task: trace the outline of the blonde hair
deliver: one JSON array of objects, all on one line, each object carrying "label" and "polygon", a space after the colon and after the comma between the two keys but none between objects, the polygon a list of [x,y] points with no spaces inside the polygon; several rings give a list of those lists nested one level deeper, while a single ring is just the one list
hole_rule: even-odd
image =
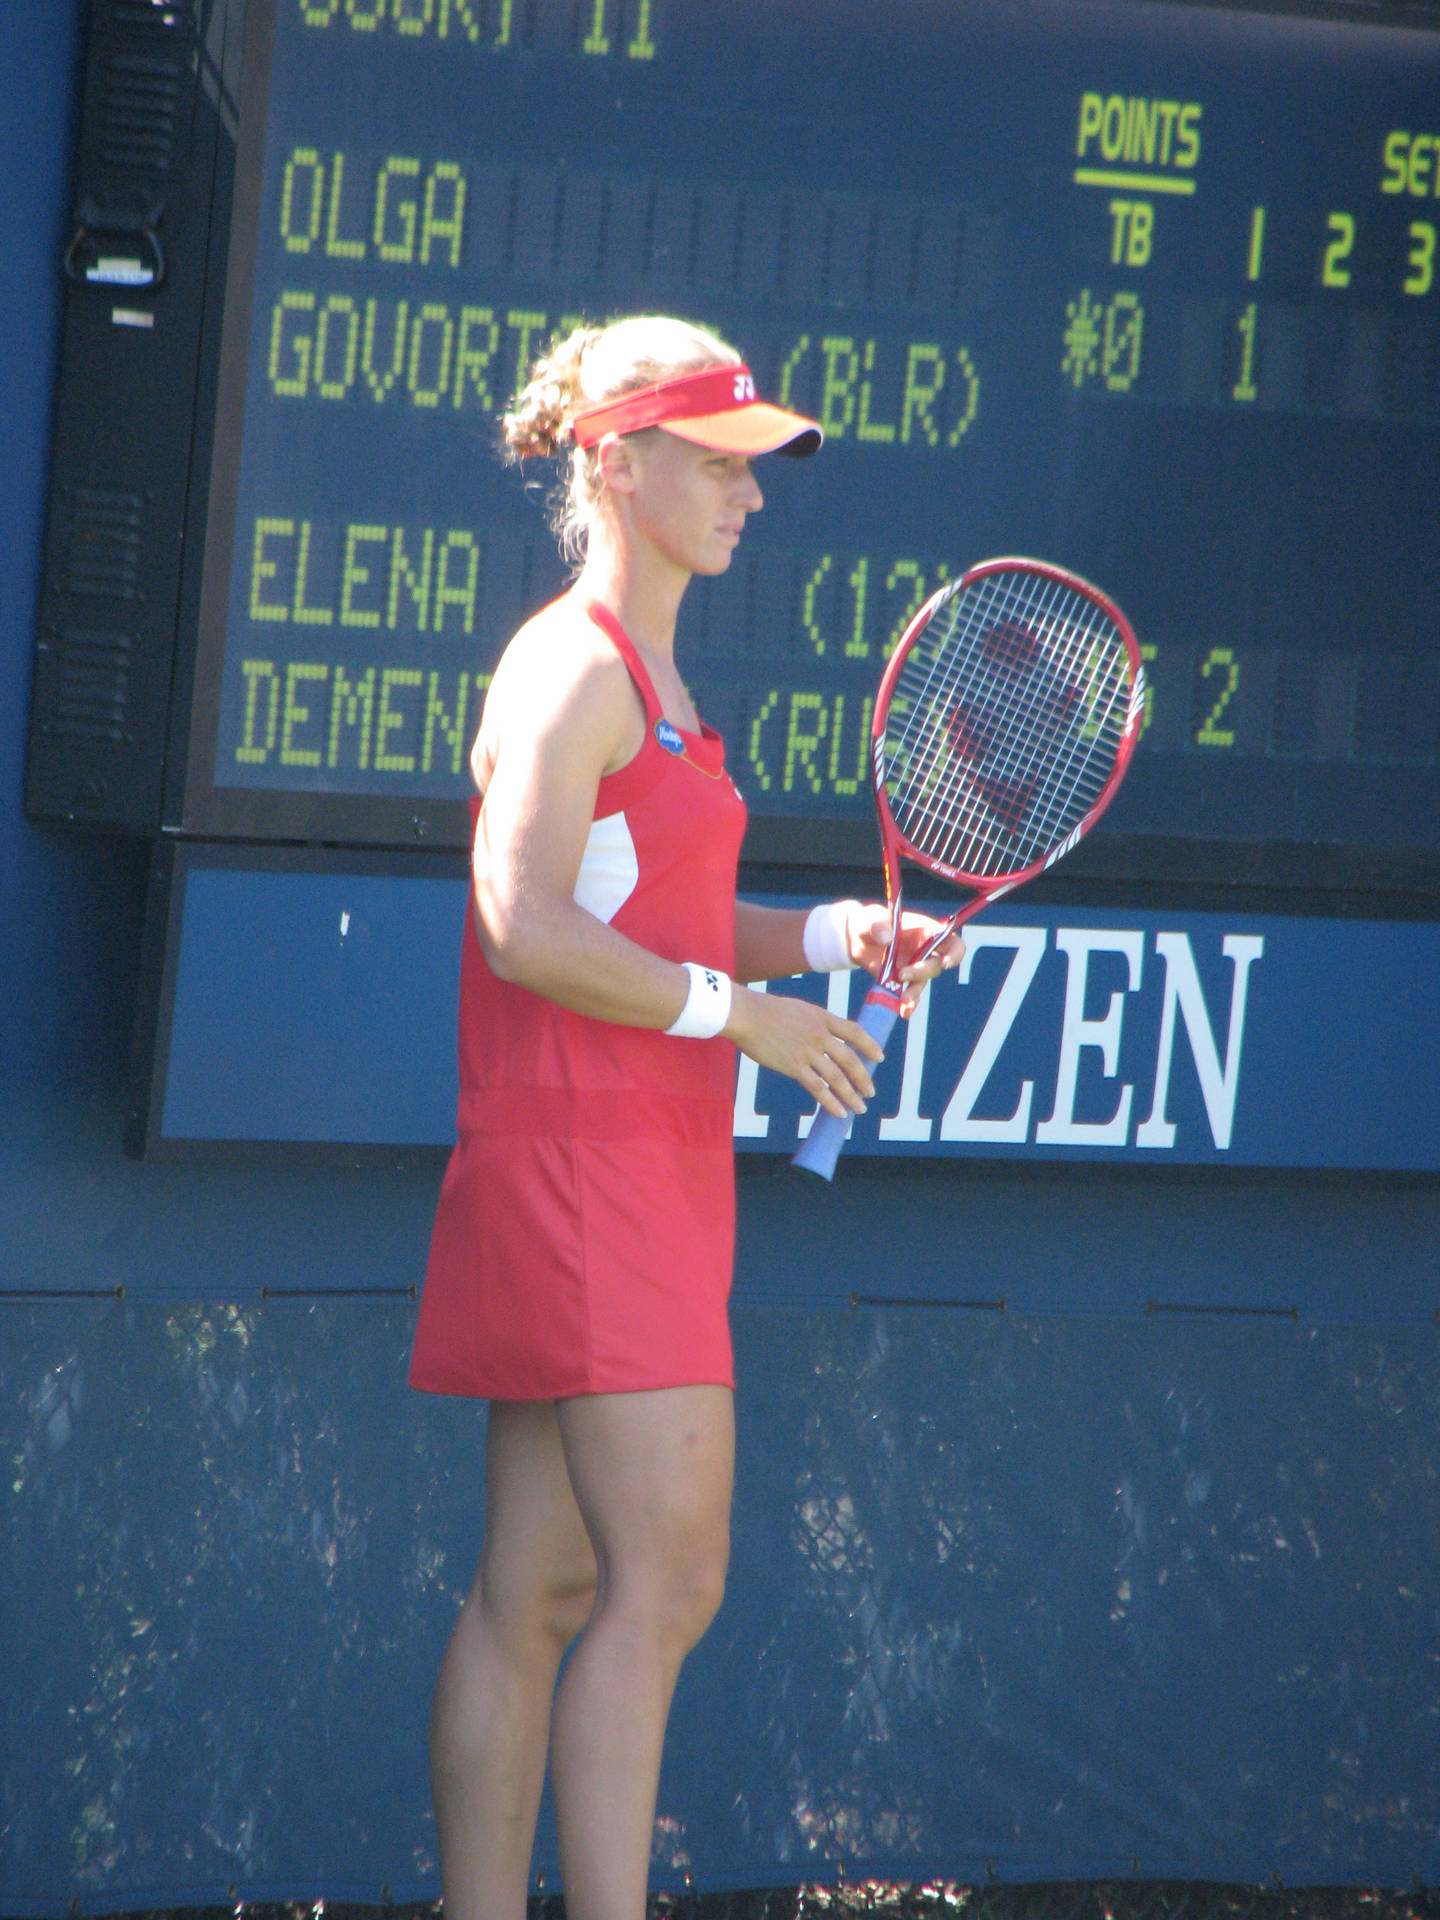
[{"label": "blonde hair", "polygon": [[511,460],[552,456],[566,459],[560,485],[551,501],[551,523],[563,556],[576,568],[584,561],[589,530],[599,510],[603,491],[595,449],[574,446],[570,426],[577,411],[672,376],[719,364],[740,364],[740,355],[714,333],[691,323],[664,316],[639,316],[617,320],[602,328],[579,327],[536,360],[529,379],[501,420],[504,446]]}]

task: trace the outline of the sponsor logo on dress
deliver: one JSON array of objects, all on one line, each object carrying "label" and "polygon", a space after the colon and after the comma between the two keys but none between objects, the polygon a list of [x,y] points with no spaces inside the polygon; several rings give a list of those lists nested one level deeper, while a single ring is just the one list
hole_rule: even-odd
[{"label": "sponsor logo on dress", "polygon": [[656,721],[654,728],[655,737],[662,748],[672,755],[683,756],[685,752],[685,743],[679,730],[670,722],[662,717]]}]

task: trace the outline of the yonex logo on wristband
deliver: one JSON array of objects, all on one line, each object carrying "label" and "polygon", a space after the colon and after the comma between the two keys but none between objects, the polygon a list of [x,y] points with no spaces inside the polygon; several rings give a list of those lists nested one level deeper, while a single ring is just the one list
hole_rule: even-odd
[{"label": "yonex logo on wristband", "polygon": [[664,1030],[671,1036],[707,1039],[719,1035],[729,1019],[732,999],[732,981],[724,971],[700,963],[683,962],[690,982],[686,1002],[675,1022]]},{"label": "yonex logo on wristband", "polygon": [[685,751],[684,740],[678,729],[664,717],[656,721],[654,728],[655,737],[662,748],[673,755],[682,756]]}]

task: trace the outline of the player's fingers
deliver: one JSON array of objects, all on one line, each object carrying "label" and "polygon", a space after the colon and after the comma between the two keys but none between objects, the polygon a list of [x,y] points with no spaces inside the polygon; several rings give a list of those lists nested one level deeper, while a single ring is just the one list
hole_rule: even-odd
[{"label": "player's fingers", "polygon": [[910,964],[901,969],[901,979],[903,984],[910,985],[923,984],[933,978],[941,971],[943,963],[938,953],[923,961]]},{"label": "player's fingers", "polygon": [[913,963],[901,969],[901,980],[907,984],[921,984],[938,976],[941,972],[958,966],[964,954],[964,945],[958,935],[950,934],[943,944],[921,961]]},{"label": "player's fingers", "polygon": [[892,921],[889,909],[878,903],[865,903],[852,912],[850,922],[851,931],[864,943],[884,948],[890,941],[892,930]]},{"label": "player's fingers", "polygon": [[801,1077],[802,1082],[816,1099],[821,1107],[837,1117],[843,1118],[865,1111],[865,1103],[855,1088],[845,1076],[834,1070],[834,1062],[827,1056],[821,1056],[828,1062],[825,1070],[818,1066],[807,1067]]},{"label": "player's fingers", "polygon": [[833,1091],[855,1111],[874,1094],[874,1087],[864,1061],[843,1043],[832,1040],[830,1047],[819,1063],[818,1069]]},{"label": "player's fingers", "polygon": [[858,1023],[832,1015],[830,1031],[866,1060],[878,1063],[884,1058],[883,1048]]},{"label": "player's fingers", "polygon": [[864,1102],[873,1095],[874,1088],[867,1067],[856,1051],[841,1036],[832,1033],[827,1038],[817,1062],[817,1069],[835,1094],[854,1111],[862,1110]]}]

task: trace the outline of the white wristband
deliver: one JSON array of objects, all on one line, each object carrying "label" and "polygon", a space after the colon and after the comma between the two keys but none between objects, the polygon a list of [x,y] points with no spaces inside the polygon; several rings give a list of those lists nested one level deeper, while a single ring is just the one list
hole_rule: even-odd
[{"label": "white wristband", "polygon": [[802,949],[807,966],[814,971],[826,973],[854,968],[855,963],[851,957],[849,945],[849,910],[860,905],[857,901],[847,899],[817,905],[810,912],[805,923],[802,940]]},{"label": "white wristband", "polygon": [[693,962],[684,962],[689,979],[689,987],[684,1007],[675,1022],[665,1030],[669,1036],[707,1039],[718,1035],[726,1025],[730,1016],[732,997],[732,980],[723,971]]}]

